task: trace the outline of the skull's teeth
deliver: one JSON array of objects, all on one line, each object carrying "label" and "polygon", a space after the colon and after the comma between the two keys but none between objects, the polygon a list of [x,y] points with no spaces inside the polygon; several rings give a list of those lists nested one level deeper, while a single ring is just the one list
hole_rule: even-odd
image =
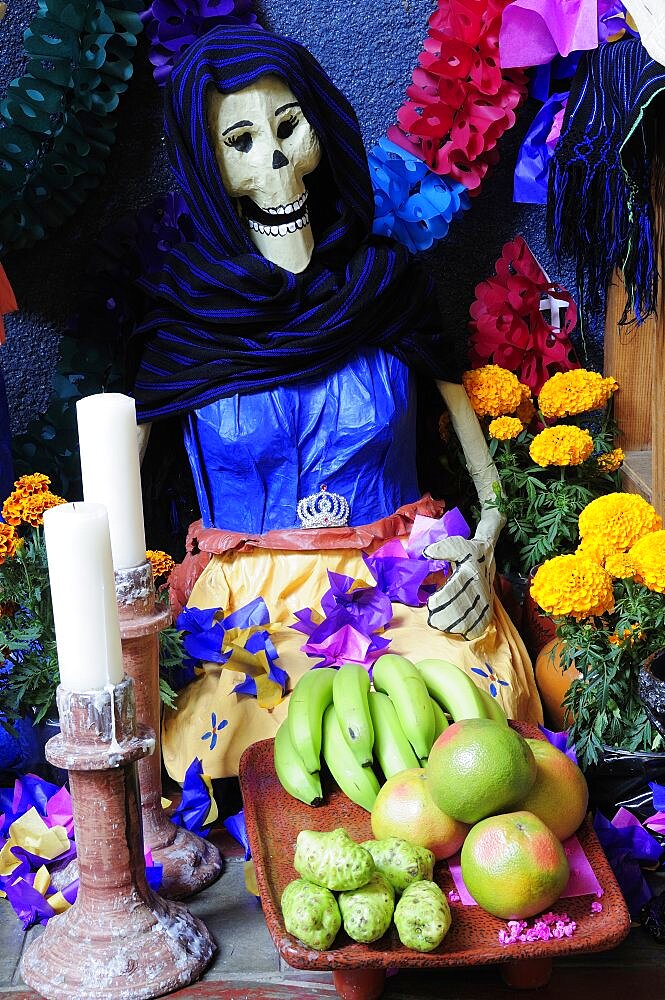
[{"label": "skull's teeth", "polygon": [[288,233],[292,233],[309,225],[309,217],[307,211],[303,216],[296,220],[276,226],[272,226],[264,225],[251,219],[247,219],[250,229],[264,235],[279,236],[284,236]]}]

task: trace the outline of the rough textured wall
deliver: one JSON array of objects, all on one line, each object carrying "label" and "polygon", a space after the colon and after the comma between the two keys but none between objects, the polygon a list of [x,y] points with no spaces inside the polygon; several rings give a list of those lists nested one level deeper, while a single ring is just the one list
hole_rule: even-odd
[{"label": "rough textured wall", "polygon": [[[116,142],[105,178],[75,219],[33,249],[8,255],[4,263],[22,310],[8,321],[8,341],[0,356],[7,383],[13,430],[23,430],[28,420],[47,405],[51,375],[57,360],[58,337],[76,306],[81,274],[91,245],[107,225],[172,186],[161,135],[160,95],[152,79],[144,40],[135,59],[135,74],[128,92],[122,98]],[[327,0],[260,0],[256,8],[262,24],[305,43],[356,107],[368,146],[372,145],[392,123],[420,49],[433,0]],[[550,275],[571,283],[571,275],[556,271],[544,239],[544,211],[539,208],[512,205],[512,174],[519,140],[534,110],[527,106],[516,128],[502,141],[502,161],[463,220],[455,225],[442,245],[426,257],[436,276],[445,323],[457,356],[463,355],[468,311],[475,285],[490,271],[503,243],[521,231]],[[36,5],[35,0],[9,0],[10,12],[0,27],[0,97],[10,78],[21,72],[20,41],[23,29]]]}]

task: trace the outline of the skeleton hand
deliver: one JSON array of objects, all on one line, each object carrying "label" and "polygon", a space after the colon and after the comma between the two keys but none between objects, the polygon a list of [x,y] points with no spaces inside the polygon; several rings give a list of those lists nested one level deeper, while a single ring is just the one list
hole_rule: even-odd
[{"label": "skeleton hand", "polygon": [[430,559],[447,560],[454,564],[453,573],[441,588],[429,597],[427,604],[429,611],[428,623],[438,630],[462,636],[466,641],[479,637],[491,622],[493,617],[492,596],[495,567],[493,547],[490,541],[480,538],[468,540],[457,537],[450,537],[426,546],[423,554]]},{"label": "skeleton hand", "polygon": [[651,58],[662,65],[665,65],[665,7],[662,0],[623,0],[624,4],[635,23],[640,34],[641,41]]}]

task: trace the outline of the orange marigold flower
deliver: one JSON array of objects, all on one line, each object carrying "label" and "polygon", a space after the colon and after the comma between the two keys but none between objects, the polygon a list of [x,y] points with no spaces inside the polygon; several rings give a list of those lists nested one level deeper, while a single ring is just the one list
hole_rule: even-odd
[{"label": "orange marigold flower", "polygon": [[23,518],[24,522],[35,528],[42,525],[44,512],[52,507],[66,503],[66,500],[48,491],[28,495],[25,499],[23,507]]},{"label": "orange marigold flower", "polygon": [[49,477],[40,473],[33,473],[21,477],[14,483],[15,491],[21,494],[28,495],[41,492],[49,492],[51,481]]},{"label": "orange marigold flower", "polygon": [[628,553],[620,552],[610,554],[605,558],[604,567],[611,576],[618,579],[632,579],[635,575],[637,571],[635,564]]},{"label": "orange marigold flower", "polygon": [[593,450],[593,440],[589,432],[573,426],[561,425],[550,428],[546,428],[534,437],[529,449],[530,456],[534,462],[542,467],[553,466],[572,466],[582,464],[591,454]]},{"label": "orange marigold flower", "polygon": [[617,471],[621,466],[625,458],[625,454],[621,448],[617,448],[613,450],[597,457],[597,464],[600,470],[607,473],[611,473]]},{"label": "orange marigold flower", "polygon": [[555,557],[547,561],[538,569],[532,581],[530,591],[533,598],[540,607],[547,613],[554,616],[563,616],[570,615],[575,618],[582,619],[612,611],[614,607],[614,597],[611,577],[601,566],[584,556],[575,554]]},{"label": "orange marigold flower", "polygon": [[18,538],[14,526],[0,523],[0,565],[4,563],[7,559],[15,556],[18,546]]},{"label": "orange marigold flower", "polygon": [[463,383],[472,406],[477,415],[481,417],[487,416],[496,417],[512,413],[517,409],[522,399],[521,386],[516,376],[511,372],[497,365],[488,365],[463,373]]},{"label": "orange marigold flower", "polygon": [[147,550],[146,556],[152,567],[153,575],[155,579],[161,576],[169,575],[175,567],[175,562],[173,558],[165,552],[160,550]]},{"label": "orange marigold flower", "polygon": [[538,397],[540,410],[546,418],[560,418],[579,414],[604,407],[612,394],[618,389],[618,384],[614,378],[605,378],[599,373],[582,369],[574,369],[570,371],[557,373],[545,382]]},{"label": "orange marigold flower", "polygon": [[511,440],[519,436],[523,429],[522,421],[516,417],[507,416],[503,416],[493,419],[490,423],[488,428],[490,437],[503,441]]},{"label": "orange marigold flower", "polygon": [[520,403],[515,412],[515,416],[522,422],[525,427],[529,425],[536,415],[537,412],[532,400],[530,387],[520,382],[522,397]]},{"label": "orange marigold flower", "polygon": [[581,540],[581,547],[586,554],[591,556],[593,552],[595,558],[602,563],[612,554],[625,552],[645,535],[650,535],[662,528],[662,521],[652,506],[639,495],[626,493],[611,493],[597,498],[589,503],[580,515],[578,523]]},{"label": "orange marigold flower", "polygon": [[609,637],[609,642],[614,645],[620,645],[624,644],[633,646],[636,641],[642,641],[645,637],[645,633],[641,629],[640,624],[633,624],[628,628],[624,629],[621,636],[615,633]]},{"label": "orange marigold flower", "polygon": [[660,593],[665,593],[665,530],[658,530],[645,535],[632,546],[628,554],[636,569],[635,580],[645,586],[650,590]]},{"label": "orange marigold flower", "polygon": [[21,524],[23,520],[23,513],[25,496],[15,491],[5,500],[2,509],[2,516],[5,522],[13,526],[17,526]]}]

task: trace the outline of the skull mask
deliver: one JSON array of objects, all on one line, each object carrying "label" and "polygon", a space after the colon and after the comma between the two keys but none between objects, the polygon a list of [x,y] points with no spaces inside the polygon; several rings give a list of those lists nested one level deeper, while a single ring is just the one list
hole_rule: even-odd
[{"label": "skull mask", "polygon": [[318,166],[321,156],[320,145],[316,134],[303,114],[298,101],[286,83],[275,75],[266,75],[241,90],[225,94],[211,89],[207,109],[208,124],[223,183],[229,194],[238,199],[238,209],[249,228],[249,235],[258,250],[269,260],[294,273],[302,272],[310,262],[314,245],[307,204],[307,191],[303,178]]}]

